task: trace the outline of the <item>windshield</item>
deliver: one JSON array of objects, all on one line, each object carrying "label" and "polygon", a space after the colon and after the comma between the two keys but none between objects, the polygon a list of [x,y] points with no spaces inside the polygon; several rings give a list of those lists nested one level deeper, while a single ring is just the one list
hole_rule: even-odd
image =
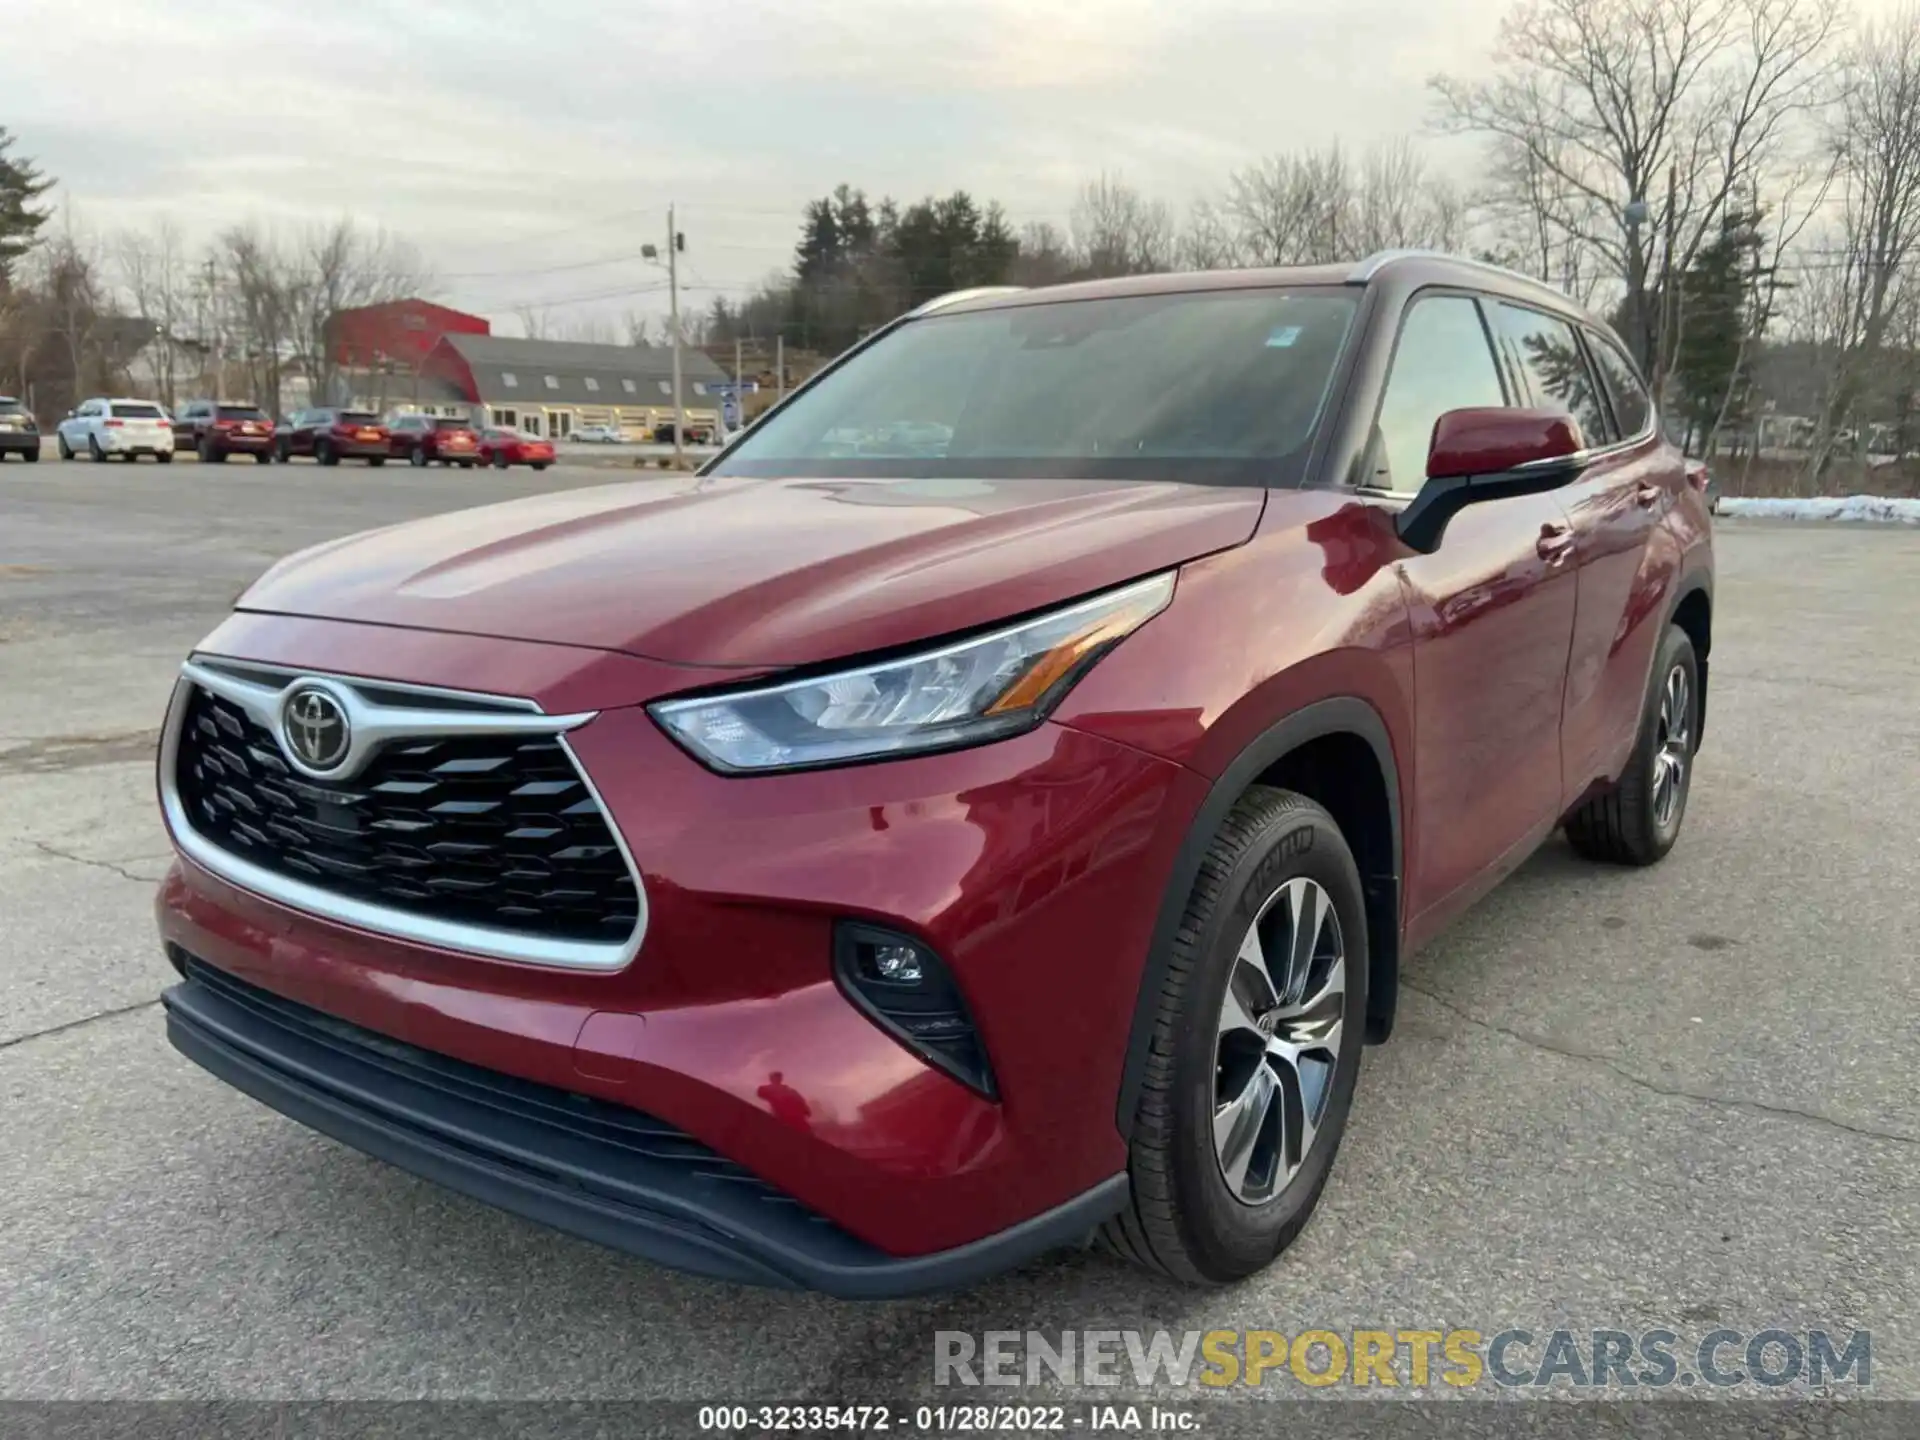
[{"label": "windshield", "polygon": [[1333,288],[1222,291],[1049,303],[913,320],[860,353],[761,422],[714,469],[722,475],[1169,478],[1227,484],[1296,484],[1354,313],[1355,293]]}]

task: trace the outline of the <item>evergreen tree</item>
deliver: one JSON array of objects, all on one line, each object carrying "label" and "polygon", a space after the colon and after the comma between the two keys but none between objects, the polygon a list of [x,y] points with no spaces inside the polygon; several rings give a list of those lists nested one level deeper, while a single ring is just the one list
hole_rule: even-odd
[{"label": "evergreen tree", "polygon": [[29,160],[8,158],[14,141],[6,128],[0,125],[0,294],[11,287],[13,264],[31,249],[41,227],[47,220],[49,212],[33,208],[33,202],[50,188],[53,182],[43,176]]},{"label": "evergreen tree", "polygon": [[1741,414],[1746,383],[1744,350],[1750,323],[1749,311],[1758,246],[1756,213],[1729,213],[1714,240],[1702,247],[1680,280],[1681,328],[1674,375],[1679,409],[1698,445],[1708,446],[1725,405],[1728,420]]}]

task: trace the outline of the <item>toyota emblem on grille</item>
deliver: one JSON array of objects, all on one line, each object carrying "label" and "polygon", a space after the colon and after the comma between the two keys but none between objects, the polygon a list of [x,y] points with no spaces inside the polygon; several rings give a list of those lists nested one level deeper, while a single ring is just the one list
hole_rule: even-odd
[{"label": "toyota emblem on grille", "polygon": [[326,772],[344,763],[350,747],[351,729],[345,710],[333,695],[317,687],[307,686],[294,690],[288,697],[282,710],[282,739],[291,757],[310,770]]}]

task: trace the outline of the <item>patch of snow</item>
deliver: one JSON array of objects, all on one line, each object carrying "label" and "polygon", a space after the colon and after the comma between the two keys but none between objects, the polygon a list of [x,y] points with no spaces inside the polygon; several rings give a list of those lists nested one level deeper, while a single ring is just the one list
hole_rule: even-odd
[{"label": "patch of snow", "polygon": [[1888,523],[1920,525],[1920,499],[1860,495],[1844,497],[1790,498],[1755,498],[1721,497],[1715,513],[1724,517],[1770,518],[1803,521],[1826,521]]}]

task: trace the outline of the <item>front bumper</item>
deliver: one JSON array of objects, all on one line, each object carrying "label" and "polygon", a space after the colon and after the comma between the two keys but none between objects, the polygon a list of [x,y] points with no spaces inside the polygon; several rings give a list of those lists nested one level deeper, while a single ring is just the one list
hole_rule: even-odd
[{"label": "front bumper", "polygon": [[[509,641],[242,614],[207,641],[206,652],[314,671],[527,696],[555,715],[611,706],[567,736],[646,883],[648,926],[638,954],[620,968],[587,973],[478,957],[370,932],[271,902],[182,860],[163,885],[157,906],[164,940],[230,976],[349,1024],[488,1071],[640,1111],[684,1132],[877,1253],[903,1262],[999,1244],[1015,1254],[1027,1225],[1064,1208],[1084,1230],[1087,1212],[1071,1208],[1124,1173],[1127,1152],[1113,1122],[1128,1029],[1164,876],[1206,782],[1175,765],[1056,724],[990,747],[849,769],[737,779],[710,774],[675,747],[635,702],[711,679],[647,660]],[[862,1013],[834,983],[831,938],[838,919],[877,924],[923,938],[948,964],[976,1021],[1000,1094],[988,1100],[923,1061]],[[790,1281],[832,1289],[840,1282],[787,1268]]]},{"label": "front bumper", "polygon": [[965,1286],[1052,1249],[1080,1242],[1124,1203],[1126,1180],[1120,1175],[1044,1214],[972,1244],[909,1259],[889,1256],[800,1206],[683,1132],[642,1113],[472,1067],[355,1028],[233,979],[176,949],[171,954],[186,980],[163,995],[170,1043],[217,1077],[296,1120],[392,1164],[513,1213],[676,1269],[736,1282],[820,1291],[846,1299],[896,1298]]}]

